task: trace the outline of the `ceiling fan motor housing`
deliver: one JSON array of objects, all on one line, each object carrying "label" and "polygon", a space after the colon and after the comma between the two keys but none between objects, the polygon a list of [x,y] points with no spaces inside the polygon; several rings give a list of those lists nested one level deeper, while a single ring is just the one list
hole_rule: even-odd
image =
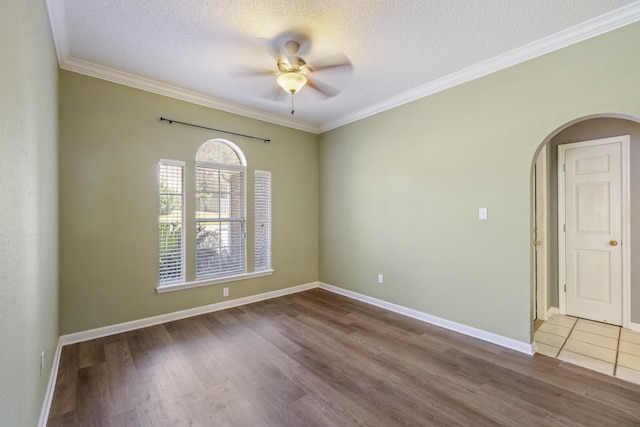
[{"label": "ceiling fan motor housing", "polygon": [[306,74],[311,71],[306,62],[301,57],[295,56],[290,57],[284,56],[279,59],[277,64],[279,70],[283,73],[291,72],[302,73]]}]

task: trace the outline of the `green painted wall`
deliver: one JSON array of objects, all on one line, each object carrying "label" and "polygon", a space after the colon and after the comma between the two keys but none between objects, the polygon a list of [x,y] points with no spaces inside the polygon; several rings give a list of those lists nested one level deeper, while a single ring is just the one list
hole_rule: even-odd
[{"label": "green painted wall", "polygon": [[[0,5],[0,240],[0,378],[0,426],[33,426],[37,424],[47,385],[58,338],[58,281],[57,120],[57,64],[44,2],[40,1],[2,1]],[[44,371],[40,375],[40,354],[45,351]]]},{"label": "green painted wall", "polygon": [[[636,52],[640,43],[640,25],[633,25],[318,136],[230,114],[68,72],[60,74],[60,189],[61,193],[60,244],[60,332],[66,334],[222,301],[221,285],[157,295],[156,166],[160,158],[184,159],[190,167],[197,147],[208,138],[225,137],[239,145],[248,159],[250,176],[253,169],[272,170],[274,185],[274,276],[230,283],[231,299],[319,280],[528,343],[531,339],[530,187],[532,160],[541,142],[558,127],[579,117],[607,111],[640,117],[639,90],[633,70],[640,65]],[[159,122],[161,116],[272,138],[270,144]],[[478,207],[489,208],[489,221],[477,220]],[[385,274],[385,285],[376,284],[377,273]]]},{"label": "green painted wall", "polygon": [[[69,72],[60,72],[60,193],[60,294],[60,334],[77,332],[223,301],[222,286],[230,287],[230,298],[242,297],[316,281],[318,276],[318,223],[319,173],[317,135],[307,133],[242,117]],[[248,162],[248,195],[252,194],[253,169],[271,170],[273,186],[273,265],[276,272],[271,276],[162,294],[156,294],[158,257],[157,228],[158,199],[157,164],[163,158],[187,161],[187,170],[193,170],[196,149],[205,141],[217,137],[229,139],[242,149]],[[273,139],[269,144],[257,141],[160,121],[161,116],[206,126]],[[252,219],[252,198],[248,197],[248,217]],[[186,174],[187,183],[195,180],[193,174]]]},{"label": "green painted wall", "polygon": [[[335,285],[525,342],[531,342],[531,166],[538,147],[555,129],[579,117],[605,112],[626,114],[640,118],[640,85],[637,78],[640,67],[640,24],[635,24],[323,134],[320,140],[320,281]],[[488,207],[489,220],[478,221],[478,207]],[[379,285],[376,281],[378,272],[384,274],[385,284]]]}]

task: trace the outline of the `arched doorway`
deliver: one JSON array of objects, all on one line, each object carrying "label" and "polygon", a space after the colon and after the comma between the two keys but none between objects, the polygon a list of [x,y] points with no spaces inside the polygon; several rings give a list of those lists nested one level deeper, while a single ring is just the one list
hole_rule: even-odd
[{"label": "arched doorway", "polygon": [[[533,251],[534,265],[546,264],[545,275],[539,282],[546,284],[544,290],[536,286],[534,302],[534,318],[544,320],[542,313],[553,313],[560,308],[560,293],[562,289],[558,279],[559,269],[558,237],[560,233],[558,222],[558,146],[574,142],[600,139],[622,135],[630,135],[631,146],[629,159],[631,190],[630,217],[638,217],[640,213],[640,119],[625,116],[604,114],[578,119],[566,124],[555,131],[543,142],[534,159],[532,177],[532,206],[545,206],[545,217],[539,220],[540,213],[532,212],[534,218],[533,225],[538,224],[538,230],[546,228],[546,242],[533,236],[534,243],[539,242],[538,246],[544,246],[547,256],[535,258],[537,251]],[[631,258],[627,261],[631,266],[630,294],[625,302],[629,304],[629,315],[625,326],[634,326],[628,323],[637,323],[640,327],[640,221],[631,221],[629,225],[630,242],[622,242],[629,244]],[[546,186],[545,191],[537,191],[538,197],[542,194],[546,200],[537,200],[535,176],[539,185],[542,181]],[[544,157],[545,171],[541,173],[536,167],[540,165],[540,153]],[[546,293],[546,301],[539,296]],[[539,179],[541,174],[545,179]],[[639,237],[634,240],[634,235]]]},{"label": "arched doorway", "polygon": [[[559,182],[562,182],[562,165],[558,158],[559,147],[567,148],[578,142],[599,140],[629,134],[629,203],[625,227],[628,233],[621,243],[628,252],[628,258],[623,260],[627,276],[627,288],[623,289],[622,308],[623,318],[621,323],[623,328],[640,332],[640,222],[632,219],[640,217],[640,119],[627,116],[611,114],[602,114],[577,119],[562,126],[550,134],[542,143],[533,160],[532,171],[532,226],[535,231],[532,235],[532,284],[532,324],[538,325],[549,316],[560,314],[574,314],[566,310],[566,304],[563,300],[564,284],[559,281],[563,251],[558,245],[564,234],[563,225],[559,219]],[[571,329],[576,328],[577,322],[564,327]],[[544,185],[544,191],[539,191],[538,185]],[[540,236],[541,227],[544,232],[544,240]],[[542,278],[536,276],[536,272],[544,274]],[[554,356],[562,359],[560,351]],[[540,212],[540,206],[544,206],[544,212]],[[534,335],[538,342],[538,331]],[[544,251],[540,251],[539,247],[544,247]],[[564,344],[558,344],[562,349]]]}]

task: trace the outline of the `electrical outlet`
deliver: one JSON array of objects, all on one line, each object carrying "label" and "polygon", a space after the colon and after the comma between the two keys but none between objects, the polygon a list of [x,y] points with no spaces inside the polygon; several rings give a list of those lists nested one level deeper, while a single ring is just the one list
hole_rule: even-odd
[{"label": "electrical outlet", "polygon": [[45,351],[42,351],[40,357],[40,375],[42,375],[44,370],[44,363]]},{"label": "electrical outlet", "polygon": [[229,295],[229,289],[230,288],[226,287],[224,288],[223,289],[223,297],[228,297]]},{"label": "electrical outlet", "polygon": [[378,274],[378,284],[383,284],[383,274]]}]

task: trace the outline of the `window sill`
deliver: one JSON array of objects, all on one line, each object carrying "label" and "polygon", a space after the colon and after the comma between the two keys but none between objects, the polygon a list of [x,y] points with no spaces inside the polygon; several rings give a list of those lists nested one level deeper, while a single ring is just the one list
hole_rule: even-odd
[{"label": "window sill", "polygon": [[181,290],[224,283],[272,275],[275,271],[271,269],[262,271],[250,273],[246,273],[237,275],[220,277],[196,281],[160,286],[156,287],[156,293],[163,293]]}]

